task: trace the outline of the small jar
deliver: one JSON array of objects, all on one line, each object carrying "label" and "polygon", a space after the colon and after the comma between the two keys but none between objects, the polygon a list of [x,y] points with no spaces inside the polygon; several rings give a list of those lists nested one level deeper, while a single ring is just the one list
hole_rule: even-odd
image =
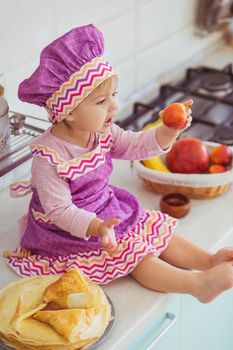
[{"label": "small jar", "polygon": [[9,107],[7,102],[3,96],[0,96],[0,158],[2,158],[10,149],[10,127],[8,111],[9,111]]},{"label": "small jar", "polygon": [[161,197],[160,203],[160,207],[161,211],[168,214],[173,217],[177,218],[181,218],[185,216],[189,213],[191,205],[190,199],[186,196],[180,193],[169,193]]},{"label": "small jar", "polygon": [[1,84],[0,86],[0,96],[3,96],[4,94],[4,88]]}]

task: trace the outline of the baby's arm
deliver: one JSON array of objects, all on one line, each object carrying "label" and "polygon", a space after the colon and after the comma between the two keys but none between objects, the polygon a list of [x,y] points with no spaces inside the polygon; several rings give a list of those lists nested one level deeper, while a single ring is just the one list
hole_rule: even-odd
[{"label": "baby's arm", "polygon": [[165,150],[169,148],[170,149],[171,144],[173,144],[175,142],[181,131],[181,130],[168,127],[163,124],[162,124],[157,128],[156,133],[156,137],[159,144],[162,149]]},{"label": "baby's arm", "polygon": [[45,159],[35,158],[33,161],[31,183],[37,190],[40,201],[47,217],[49,219],[58,227],[74,236],[87,240],[91,236],[97,236],[101,238],[103,248],[109,251],[116,250],[117,246],[114,229],[114,226],[119,223],[119,219],[115,218],[104,220],[97,218],[95,213],[87,211],[78,207],[72,203],[72,199],[69,184],[58,176],[55,168],[50,165]]},{"label": "baby's arm", "polygon": [[157,126],[148,130],[144,131],[140,131],[136,132],[131,130],[125,130],[121,128],[115,124],[112,124],[111,131],[113,142],[111,153],[112,158],[130,160],[137,160],[146,159],[168,152],[172,143],[173,139],[171,140],[169,146],[163,141],[160,133],[157,133],[162,126]]},{"label": "baby's arm", "polygon": [[[113,144],[111,151],[112,158],[132,160],[141,160],[153,157],[169,151],[172,145],[176,140],[180,133],[187,129],[191,124],[192,119],[191,115],[191,111],[188,107],[186,111],[187,120],[186,125],[181,129],[177,129],[169,127],[163,124],[157,126],[148,130],[135,132],[131,130],[125,130],[121,128],[115,124],[112,124],[111,129]],[[190,100],[183,103],[190,105]],[[162,117],[163,109],[160,113],[160,117]]]},{"label": "baby's arm", "polygon": [[61,229],[79,238],[88,239],[87,234],[88,227],[92,220],[96,218],[96,214],[77,207],[76,205],[72,203],[72,199],[69,184],[58,176],[55,168],[50,165],[45,159],[38,158],[34,158],[32,168],[32,176],[31,183],[37,190],[40,201],[47,217],[54,224]]}]

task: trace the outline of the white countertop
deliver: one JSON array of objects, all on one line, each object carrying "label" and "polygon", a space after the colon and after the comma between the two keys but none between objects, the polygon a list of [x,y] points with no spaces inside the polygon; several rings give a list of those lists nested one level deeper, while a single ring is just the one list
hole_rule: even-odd
[{"label": "white countertop", "polygon": [[[159,311],[165,306],[172,295],[168,294],[153,292],[142,287],[129,276],[117,280],[103,287],[112,300],[116,310],[116,322],[109,338],[101,346],[101,350],[119,349],[123,349],[124,339],[133,329],[135,334],[136,329],[142,325],[147,318]],[[179,233],[206,248],[210,249],[226,235],[232,231],[233,227],[233,188],[218,198],[210,200],[192,200],[191,212],[184,218],[180,220],[177,230]],[[18,233],[17,220],[26,212],[30,196],[14,199],[9,197],[8,188],[0,193],[1,208],[0,219],[1,223],[0,238],[0,255],[3,250],[15,248],[18,244]],[[132,170],[128,161],[114,160],[114,170],[111,179],[111,183],[122,187],[135,194],[145,208],[154,209],[159,209],[159,204],[160,196],[150,192],[144,188],[143,184]],[[8,282],[19,279],[19,278],[5,263],[1,256],[0,265],[1,274],[0,283],[0,289]]]},{"label": "white countertop", "polygon": [[209,55],[208,55],[202,60],[201,65],[203,65],[211,67],[220,69],[230,63],[233,63],[233,46],[227,45],[223,45],[225,46],[220,47],[213,53]]},{"label": "white countertop", "polygon": [[[116,310],[116,321],[110,337],[97,349],[106,350],[112,350],[123,349],[126,337],[132,332],[136,334],[146,319],[160,311],[167,303],[172,298],[171,294],[153,292],[142,287],[129,276],[117,280],[103,287],[112,300]],[[180,220],[178,227],[176,231],[180,234],[207,249],[211,250],[224,238],[233,231],[233,187],[230,190],[218,198],[210,200],[192,200],[191,207],[191,212],[184,218]],[[18,219],[27,212],[28,203],[30,199],[30,195],[23,198],[14,199],[10,198],[7,188],[0,192],[0,201],[1,205],[0,218],[1,225],[0,234],[0,268],[1,272],[0,277],[0,289],[9,282],[19,278],[5,263],[2,257],[2,251],[11,249],[18,246]],[[132,170],[128,161],[113,160],[114,168],[110,182],[135,194],[145,208],[159,210],[159,204],[160,196],[150,192],[144,188],[143,184]],[[233,48],[229,47],[224,48],[206,58],[202,64],[221,68],[232,61],[232,57]]]}]

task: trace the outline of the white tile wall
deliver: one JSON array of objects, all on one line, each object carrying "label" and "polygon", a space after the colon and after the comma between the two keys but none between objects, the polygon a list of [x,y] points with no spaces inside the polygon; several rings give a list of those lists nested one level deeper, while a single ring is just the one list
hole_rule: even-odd
[{"label": "white tile wall", "polygon": [[106,57],[111,63],[114,66],[121,63],[126,63],[130,58],[134,58],[136,54],[135,39],[135,11],[133,10],[104,24],[99,26],[103,33],[104,33],[106,45],[105,53],[106,51]]},{"label": "white tile wall", "polygon": [[184,25],[182,21],[180,21],[180,9],[181,5],[179,1],[163,0],[157,0],[155,1],[151,1],[144,4],[139,7],[137,12],[138,16],[138,51],[140,52],[147,48],[153,46],[162,41],[164,41],[175,33],[179,31]]},{"label": "white tile wall", "polygon": [[43,47],[53,39],[53,24],[54,20],[53,11],[55,0],[42,0],[38,1],[24,0],[20,1],[14,0],[0,0],[1,7],[0,10],[1,15],[0,26],[0,73],[6,73],[13,70],[17,67],[26,63],[33,58],[38,56]]},{"label": "white tile wall", "polygon": [[[186,62],[190,64],[190,60],[201,51],[203,50],[203,46],[204,42],[197,37],[193,36],[194,28],[191,26],[187,26],[184,30],[176,32],[174,35],[170,36],[165,40],[161,40],[161,41],[138,54],[136,58],[137,73],[136,74],[136,88],[138,89],[143,86],[151,82],[152,78],[157,80],[163,73],[167,72],[168,73],[173,71],[182,64]],[[207,39],[210,45],[210,43],[217,38],[213,35]],[[218,34],[217,37],[218,40]]]},{"label": "white tile wall", "polygon": [[130,10],[134,9],[135,5],[135,0],[84,0],[86,1],[78,0],[57,0],[57,19],[54,21],[57,22],[57,31],[58,35],[62,34],[67,31],[77,26],[84,25],[90,23],[94,23],[100,25],[107,22],[110,22],[117,17],[123,16]]},{"label": "white tile wall", "polygon": [[118,118],[123,118],[130,110],[132,103],[136,98],[142,99],[151,94],[161,81],[175,75],[176,72],[183,70],[185,66],[198,59],[215,42],[220,39],[221,34],[213,34],[205,38],[200,38],[194,35],[194,29],[193,25],[197,0],[84,0],[42,0],[38,1],[26,0],[1,0],[0,42],[1,46],[0,55],[0,74],[5,74],[7,94],[11,109],[46,117],[46,113],[40,108],[20,102],[17,97],[18,84],[30,74],[37,65],[41,49],[57,37],[74,27],[94,22],[103,32],[105,37],[105,56],[119,73],[119,82],[121,109]]},{"label": "white tile wall", "polygon": [[47,114],[44,109],[38,106],[26,103],[21,102],[17,97],[18,87],[21,81],[26,78],[29,74],[35,70],[39,62],[38,58],[30,61],[14,69],[7,74],[6,75],[6,96],[11,110],[16,111],[20,111],[21,113],[30,114],[43,118],[47,118]]},{"label": "white tile wall", "polygon": [[136,62],[134,59],[130,59],[123,63],[119,65],[118,65],[116,70],[118,75],[118,84],[119,96],[120,100],[129,98],[134,90],[136,85],[136,81],[135,79],[136,77],[134,73],[135,71],[135,66]]}]

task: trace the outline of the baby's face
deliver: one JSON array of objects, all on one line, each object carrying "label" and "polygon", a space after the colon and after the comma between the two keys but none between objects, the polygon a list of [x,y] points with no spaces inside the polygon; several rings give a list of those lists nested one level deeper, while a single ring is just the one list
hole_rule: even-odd
[{"label": "baby's face", "polygon": [[117,112],[118,108],[118,100],[116,96],[117,82],[117,76],[113,76],[107,79],[109,81],[106,81],[98,87],[79,105],[73,110],[72,115],[74,119],[73,124],[76,128],[90,131],[95,132],[99,132],[103,131],[112,124],[114,118]]}]

